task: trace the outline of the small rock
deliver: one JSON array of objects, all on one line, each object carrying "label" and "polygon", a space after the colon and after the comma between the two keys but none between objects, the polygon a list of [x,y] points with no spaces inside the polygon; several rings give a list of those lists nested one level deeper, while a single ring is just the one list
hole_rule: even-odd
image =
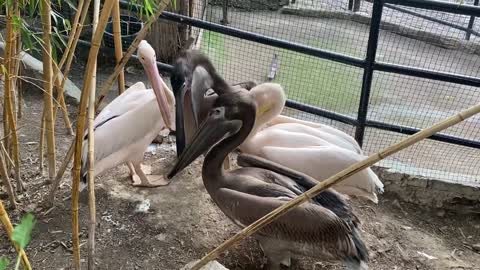
[{"label": "small rock", "polygon": [[157,235],[156,234],[155,238],[160,241],[165,241],[166,239],[166,237],[167,235],[163,233],[161,233]]},{"label": "small rock", "polygon": [[149,199],[148,199],[141,201],[136,207],[135,212],[138,213],[148,213],[151,204]]},{"label": "small rock", "polygon": [[480,243],[478,243],[473,245],[472,246],[473,250],[477,251],[475,252],[480,252]]},{"label": "small rock", "polygon": [[443,210],[440,210],[435,214],[439,217],[444,217],[446,213],[445,210],[441,209]]},{"label": "small rock", "polygon": [[[229,270],[229,269],[225,267],[217,261],[215,260],[213,261],[211,261],[201,268],[200,270]],[[192,268],[194,264],[198,262],[200,260],[196,260],[189,263],[180,270],[188,270]]]}]

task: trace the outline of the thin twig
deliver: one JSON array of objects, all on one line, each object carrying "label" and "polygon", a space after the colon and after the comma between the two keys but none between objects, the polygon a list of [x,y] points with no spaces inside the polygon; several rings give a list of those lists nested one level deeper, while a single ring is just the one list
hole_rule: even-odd
[{"label": "thin twig", "polygon": [[[13,190],[7,169],[4,159],[4,155],[0,154],[0,173],[2,176],[3,183],[6,189],[12,208],[16,209],[17,208],[16,195],[14,190]],[[6,151],[2,142],[0,142],[1,147],[6,155]]]}]

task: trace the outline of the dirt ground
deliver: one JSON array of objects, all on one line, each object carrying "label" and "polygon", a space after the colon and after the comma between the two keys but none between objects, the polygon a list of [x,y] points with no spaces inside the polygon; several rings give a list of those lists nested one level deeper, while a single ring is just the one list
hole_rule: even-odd
[{"label": "dirt ground", "polygon": [[[97,269],[151,269],[172,270],[179,269],[187,263],[197,259],[234,234],[238,230],[213,203],[203,186],[200,175],[200,158],[177,176],[169,186],[152,189],[132,188],[126,166],[119,166],[96,178],[97,217],[96,254]],[[357,200],[351,201],[363,224],[363,235],[371,256],[370,269],[384,270],[391,269],[480,269],[480,251],[474,251],[474,246],[480,243],[480,215],[462,215],[436,210],[421,209],[417,206],[400,202],[386,193],[376,205]],[[50,186],[45,184],[46,178],[38,172],[38,137],[42,98],[37,90],[27,89],[25,96],[25,113],[20,122],[20,135],[23,178],[27,185],[28,191],[20,196],[21,210],[10,211],[10,216],[15,223],[25,211],[32,211],[38,219],[31,242],[26,251],[30,258],[34,269],[72,269],[71,216],[71,200],[67,198],[71,191],[69,168],[58,193],[54,209],[47,213],[39,205],[48,192]],[[250,238],[223,255],[219,261],[230,269],[262,269],[265,260],[256,241]],[[168,137],[150,153],[146,155],[145,163],[153,166],[155,172],[162,173],[169,169],[175,159],[174,137]],[[85,192],[81,195],[80,208],[81,253],[86,270],[88,206]],[[293,261],[292,270],[307,269],[344,269],[339,264],[313,261],[307,258],[300,258]],[[63,159],[73,137],[65,135],[62,121],[57,121],[57,167]],[[0,230],[0,255],[9,255],[12,260],[14,254],[5,234],[4,230]],[[79,79],[83,73],[82,64],[78,64],[74,73]],[[146,79],[139,75],[128,74],[128,80]],[[68,105],[72,116],[76,114],[76,105]],[[6,202],[6,193],[1,189],[0,198]],[[108,66],[103,73],[108,74]]]}]

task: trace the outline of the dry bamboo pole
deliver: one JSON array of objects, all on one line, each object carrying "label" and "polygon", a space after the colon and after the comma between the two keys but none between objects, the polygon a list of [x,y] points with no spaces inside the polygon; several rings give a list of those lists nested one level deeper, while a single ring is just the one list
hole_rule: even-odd
[{"label": "dry bamboo pole", "polygon": [[[115,46],[115,50],[116,64],[118,65],[120,62],[123,55],[123,51],[121,34],[120,15],[120,6],[118,1],[114,5],[112,12],[113,33]],[[119,95],[123,93],[125,90],[125,83],[124,70],[122,67],[118,77],[118,87]]]},{"label": "dry bamboo pole", "polygon": [[[45,133],[45,110],[43,110],[42,115],[42,120],[40,130],[39,150],[39,170],[41,175],[43,176],[44,174],[44,153]],[[47,179],[47,183],[49,183],[51,179]]]},{"label": "dry bamboo pole", "polygon": [[24,269],[31,270],[31,266],[24,250],[17,245],[11,238],[13,233],[13,227],[6,211],[3,204],[2,200],[0,200],[0,219],[10,240],[13,244],[18,253],[21,257],[22,259],[22,263],[24,267]]},{"label": "dry bamboo pole", "polygon": [[[7,72],[5,79],[5,99],[4,104],[6,116],[8,120],[8,130],[11,131],[12,139],[12,154],[15,164],[15,177],[17,185],[17,191],[22,191],[25,189],[22,180],[21,181],[20,168],[19,145],[15,118],[13,111],[12,102],[13,84],[14,74],[11,72],[14,71],[14,64],[12,52],[14,51],[16,38],[15,40],[13,25],[13,19],[14,11],[12,5],[7,5],[7,15],[6,36],[5,59],[5,64]],[[7,149],[8,151],[8,147],[6,144]]]},{"label": "dry bamboo pole", "polygon": [[[3,121],[4,139],[3,139],[6,148],[10,149],[10,147],[9,147],[11,143],[10,132],[9,124],[8,115],[6,104],[6,97],[4,94],[3,107]],[[6,85],[7,81],[6,79],[8,75],[8,72],[6,72],[5,77],[5,82],[4,86],[6,89]],[[10,172],[11,172],[12,167],[8,164],[7,165],[7,171]]]},{"label": "dry bamboo pole", "polygon": [[112,86],[115,80],[130,58],[136,50],[141,40],[143,40],[149,30],[154,22],[156,22],[163,11],[168,5],[170,1],[168,0],[161,0],[158,5],[156,12],[149,18],[142,28],[138,33],[136,37],[124,55],[121,60],[117,65],[114,71],[105,82],[102,87],[97,98],[96,105],[96,111],[98,109],[105,96]]},{"label": "dry bamboo pole", "polygon": [[[13,94],[12,98],[12,109],[14,113],[15,122],[18,122],[18,113],[17,108],[19,104],[18,95],[18,83],[20,80],[19,76],[20,60],[20,56],[22,45],[21,35],[15,32],[14,34],[15,42],[11,49],[12,49],[13,62],[12,65],[12,72],[13,76],[12,87]],[[14,3],[14,12],[16,17],[20,17],[20,13],[17,0]]]},{"label": "dry bamboo pole", "polygon": [[[2,176],[3,183],[6,189],[7,193],[9,197],[10,203],[13,209],[17,208],[16,196],[15,192],[12,187],[9,175],[7,170],[6,163],[4,157],[4,155],[0,153],[0,173]],[[0,144],[2,148],[4,148],[3,144],[0,140]]]},{"label": "dry bamboo pole", "polygon": [[[88,244],[88,270],[95,270],[95,240],[96,214],[95,195],[94,180],[95,176],[94,171],[94,128],[96,87],[97,59],[93,59],[94,62],[92,70],[93,69],[88,106],[88,182],[89,208],[89,221]],[[93,21],[92,26],[93,34],[92,39],[95,34],[96,33],[99,16],[100,0],[94,0]],[[112,5],[114,6],[119,5],[118,1]]]},{"label": "dry bamboo pole", "polygon": [[75,269],[80,270],[79,226],[78,223],[78,208],[80,173],[82,143],[85,125],[87,103],[90,93],[93,77],[92,77],[95,70],[96,61],[100,47],[102,37],[115,0],[105,0],[100,16],[97,27],[92,40],[87,63],[84,82],[79,107],[79,111],[77,119],[77,124],[75,142],[75,147],[73,173],[72,198],[72,237]]},{"label": "dry bamboo pole", "polygon": [[51,54],[52,50],[51,45],[51,5],[50,0],[41,0],[42,13],[41,15],[42,19],[43,37],[42,58],[43,62],[44,98],[45,131],[47,146],[48,170],[48,174],[50,181],[54,180],[56,167],[55,152],[55,139],[54,132],[53,109],[53,72],[52,59]]},{"label": "dry bamboo pole", "polygon": [[298,197],[267,214],[253,223],[243,229],[234,236],[224,242],[204,257],[191,268],[191,270],[198,270],[212,260],[218,257],[223,252],[233,245],[256,232],[293,208],[309,200],[324,190],[362,170],[371,166],[379,161],[412,145],[434,134],[461,122],[470,117],[480,112],[480,103],[457,114],[438,122],[432,126],[407,137],[399,142],[371,155],[367,158],[350,166],[334,175],[319,183]]}]

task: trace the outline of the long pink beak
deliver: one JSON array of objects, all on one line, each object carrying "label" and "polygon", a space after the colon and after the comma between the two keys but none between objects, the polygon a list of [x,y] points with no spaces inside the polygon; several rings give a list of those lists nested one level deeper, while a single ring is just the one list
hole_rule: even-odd
[{"label": "long pink beak", "polygon": [[165,91],[168,91],[168,88],[159,74],[159,72],[155,62],[153,61],[148,61],[146,64],[145,69],[148,77],[152,85],[158,104],[162,117],[166,126],[171,130],[173,125],[172,123],[172,119],[168,102],[166,96]]}]

